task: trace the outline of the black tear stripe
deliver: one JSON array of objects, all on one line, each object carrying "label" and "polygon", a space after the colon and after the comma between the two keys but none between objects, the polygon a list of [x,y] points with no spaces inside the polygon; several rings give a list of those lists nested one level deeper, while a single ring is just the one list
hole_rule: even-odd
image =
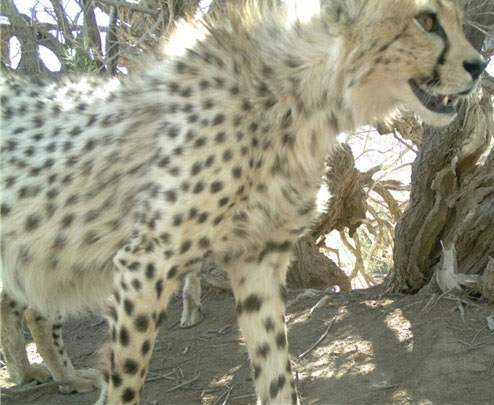
[{"label": "black tear stripe", "polygon": [[450,44],[449,39],[446,33],[442,27],[434,33],[440,37],[444,42],[444,47],[441,53],[438,58],[436,63],[434,67],[432,81],[434,84],[439,85],[441,81],[439,73],[439,69],[446,61],[447,55],[450,48]]}]

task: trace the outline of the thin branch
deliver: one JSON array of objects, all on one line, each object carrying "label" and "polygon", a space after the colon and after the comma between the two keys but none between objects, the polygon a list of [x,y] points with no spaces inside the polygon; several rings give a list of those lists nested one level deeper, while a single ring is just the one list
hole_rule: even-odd
[{"label": "thin branch", "polygon": [[198,373],[190,380],[184,382],[170,389],[163,391],[165,393],[171,392],[183,387],[190,384],[194,382],[199,378],[200,374],[201,373]]},{"label": "thin branch", "polygon": [[303,358],[305,356],[309,353],[315,348],[325,339],[328,334],[331,327],[334,323],[335,321],[335,317],[333,317],[323,334],[320,336],[318,340],[305,351],[296,357],[299,359]]},{"label": "thin branch", "polygon": [[161,23],[163,20],[163,9],[159,14],[157,21],[153,24],[151,28],[143,35],[131,46],[126,47],[126,48],[121,50],[107,60],[107,64],[108,63],[112,61],[116,58],[123,55],[130,49],[136,48],[139,44],[145,41],[157,28]]},{"label": "thin branch", "polygon": [[131,9],[139,12],[156,16],[160,13],[160,11],[147,8],[131,3],[125,1],[117,0],[97,0],[97,3],[102,3],[106,5],[111,6],[130,8]]}]

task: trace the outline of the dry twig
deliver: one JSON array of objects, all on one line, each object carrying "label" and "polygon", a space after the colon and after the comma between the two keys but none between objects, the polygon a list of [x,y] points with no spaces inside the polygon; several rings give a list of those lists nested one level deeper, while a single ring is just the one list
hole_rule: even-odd
[{"label": "dry twig", "polygon": [[164,391],[162,391],[166,393],[174,391],[185,386],[190,384],[194,382],[199,378],[200,374],[201,373],[197,373],[192,379],[182,382],[184,383],[179,384],[176,386]]},{"label": "dry twig", "polygon": [[309,353],[321,343],[325,338],[328,334],[331,327],[334,323],[335,322],[335,318],[334,316],[328,325],[325,331],[315,343],[304,352],[297,356],[298,359],[300,359],[307,355]]}]

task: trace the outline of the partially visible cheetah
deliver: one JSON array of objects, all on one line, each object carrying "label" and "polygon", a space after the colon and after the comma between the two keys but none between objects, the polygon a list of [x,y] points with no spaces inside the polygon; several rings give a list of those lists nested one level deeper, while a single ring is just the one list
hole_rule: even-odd
[{"label": "partially visible cheetah", "polygon": [[94,376],[75,373],[60,344],[59,319],[99,308],[113,291],[115,299],[109,314],[110,332],[103,371],[104,385],[98,404],[138,403],[158,328],[166,318],[166,306],[179,278],[205,261],[215,261],[230,274],[239,324],[245,338],[260,403],[298,403],[288,350],[284,320],[284,280],[292,246],[315,217],[315,201],[324,161],[334,144],[336,134],[386,117],[401,105],[417,113],[427,124],[446,125],[456,117],[455,99],[472,93],[486,64],[463,36],[461,14],[453,0],[330,0],[310,1],[302,3],[301,14],[253,4],[231,10],[224,18],[181,24],[161,52],[140,75],[106,82],[92,77],[44,84],[8,75],[2,82],[2,244],[4,295],[2,303],[2,341],[14,379],[45,378],[37,368],[19,360],[19,308],[28,307],[28,318],[37,332],[34,337],[55,379],[62,379],[78,392],[88,388]]}]

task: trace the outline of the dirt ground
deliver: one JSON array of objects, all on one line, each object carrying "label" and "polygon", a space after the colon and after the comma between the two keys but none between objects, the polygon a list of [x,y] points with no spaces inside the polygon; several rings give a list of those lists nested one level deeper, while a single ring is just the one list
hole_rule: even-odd
[{"label": "dirt ground", "polygon": [[[290,292],[287,310],[290,347],[303,404],[494,404],[494,305],[442,296],[402,296],[382,294],[378,288],[347,293],[321,294],[308,294],[298,290]],[[184,330],[179,327],[181,308],[180,297],[174,298],[170,306],[168,322],[160,332],[141,402],[147,405],[172,404],[255,404],[255,398],[246,350],[236,324],[232,293],[215,289],[204,289],[205,321],[193,328]],[[0,378],[2,389],[2,404],[87,404],[96,402],[99,393],[60,395],[53,383],[29,387],[13,387],[6,379],[6,369],[2,363]],[[64,328],[66,345],[76,368],[89,367],[97,362],[99,345],[105,332],[105,322],[98,318],[69,323]],[[37,356],[31,343],[30,356]]]}]

